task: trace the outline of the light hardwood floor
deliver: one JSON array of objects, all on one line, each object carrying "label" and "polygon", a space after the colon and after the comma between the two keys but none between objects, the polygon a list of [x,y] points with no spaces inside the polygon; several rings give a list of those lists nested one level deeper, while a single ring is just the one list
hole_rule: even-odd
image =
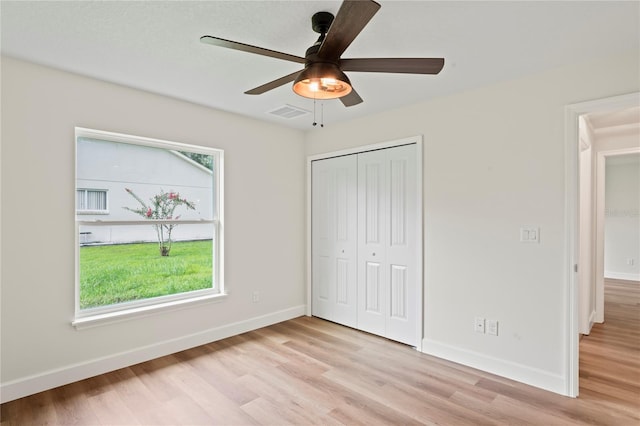
[{"label": "light hardwood floor", "polygon": [[606,288],[606,322],[594,327],[593,332],[581,340],[580,398],[571,399],[419,353],[408,347],[315,318],[303,317],[10,402],[1,406],[1,425],[74,424],[145,424],[302,425],[367,424],[522,425],[526,424],[549,425],[589,424],[606,425],[640,425],[640,284],[620,281],[608,281]]}]

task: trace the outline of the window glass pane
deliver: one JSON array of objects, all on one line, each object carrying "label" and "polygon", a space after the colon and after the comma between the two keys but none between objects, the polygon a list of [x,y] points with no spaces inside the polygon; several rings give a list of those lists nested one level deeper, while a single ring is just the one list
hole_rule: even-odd
[{"label": "window glass pane", "polygon": [[[165,216],[179,217],[186,220],[214,220],[214,186],[213,159],[211,155],[199,154],[211,164],[211,168],[204,166],[205,160],[195,161],[179,151],[133,144],[122,143],[79,137],[77,144],[77,165],[76,188],[100,188],[109,192],[109,216],[100,216],[100,220],[135,220],[147,217],[148,207],[152,207],[152,212],[155,216],[155,197],[163,194],[189,202],[180,204],[170,212],[164,210]],[[97,206],[101,203],[94,192],[87,201]],[[100,210],[92,208],[90,203],[87,210]],[[106,209],[106,200],[103,209]]]},{"label": "window glass pane", "polygon": [[154,298],[165,296],[180,297],[194,291],[209,290],[220,291],[215,268],[216,260],[217,198],[215,181],[217,162],[217,155],[185,150],[167,149],[162,146],[181,146],[171,143],[148,146],[148,142],[139,142],[141,138],[131,137],[132,143],[117,142],[78,136],[76,151],[76,190],[79,234],[78,263],[79,309],[106,308],[110,310],[133,303],[152,303]]},{"label": "window glass pane", "polygon": [[[214,223],[206,224],[180,224],[174,228],[169,256],[162,256],[153,225],[80,226],[80,243],[79,254],[80,276],[80,309],[93,308],[163,296],[174,295],[197,290],[210,289],[214,286],[213,245]],[[136,241],[113,243],[114,239],[123,241],[128,240],[127,236],[135,236]],[[108,238],[111,243],[101,243]],[[201,240],[195,236],[207,237]]]},{"label": "window glass pane", "polygon": [[106,191],[92,190],[87,190],[87,210],[106,210]]},{"label": "window glass pane", "polygon": [[80,210],[87,210],[85,198],[86,191],[84,190],[78,190],[76,191],[77,203],[77,209]]},{"label": "window glass pane", "polygon": [[103,190],[76,189],[77,199],[77,210],[84,213],[93,211],[99,213],[106,212],[107,208],[107,191]]}]

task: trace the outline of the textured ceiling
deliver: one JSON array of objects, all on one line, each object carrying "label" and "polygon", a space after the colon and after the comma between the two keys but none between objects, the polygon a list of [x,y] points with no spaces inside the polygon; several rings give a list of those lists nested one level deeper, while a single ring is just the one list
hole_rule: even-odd
[{"label": "textured ceiling", "polygon": [[[287,104],[311,111],[314,101],[295,96],[289,84],[259,96],[243,95],[244,91],[300,69],[298,64],[202,44],[198,39],[203,35],[212,35],[301,56],[318,36],[311,30],[310,17],[317,11],[337,12],[341,1],[179,1],[159,2],[99,1],[37,2],[4,0],[0,3],[2,47],[3,54],[97,78],[301,129],[311,129],[312,115],[284,119],[266,113]],[[363,104],[346,108],[337,100],[324,102],[324,120],[326,125],[517,77],[569,64],[640,48],[640,1],[615,2],[605,1],[534,2],[380,1],[382,7],[342,57],[445,57],[444,70],[438,76],[422,76],[349,72],[352,83],[364,100]]]}]

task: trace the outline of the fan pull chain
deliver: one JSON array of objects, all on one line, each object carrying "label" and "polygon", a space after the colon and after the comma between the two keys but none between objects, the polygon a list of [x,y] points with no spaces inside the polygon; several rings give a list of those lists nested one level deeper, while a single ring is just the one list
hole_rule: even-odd
[{"label": "fan pull chain", "polygon": [[[324,105],[321,101],[320,107],[321,105],[321,118],[320,127],[324,127]],[[313,111],[314,109],[313,115],[314,113],[314,119],[312,125],[315,126],[318,124],[316,120],[316,98],[314,98],[314,106]]]},{"label": "fan pull chain", "polygon": [[314,116],[312,125],[315,127],[317,125],[316,118],[316,100],[314,96],[313,103],[313,114]]}]

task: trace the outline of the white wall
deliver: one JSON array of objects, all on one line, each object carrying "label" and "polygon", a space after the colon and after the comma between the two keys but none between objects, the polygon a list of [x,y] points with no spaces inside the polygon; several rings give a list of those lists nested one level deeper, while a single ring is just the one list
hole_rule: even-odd
[{"label": "white wall", "polygon": [[[160,96],[2,57],[2,177],[1,366],[2,400],[7,400],[83,377],[273,322],[304,314],[304,198],[305,164],[303,136],[300,132]],[[225,149],[226,284],[230,295],[219,303],[209,303],[129,321],[80,330],[71,327],[74,311],[74,130],[76,126]],[[252,303],[252,291],[260,291],[260,303]]]},{"label": "white wall", "polygon": [[[564,107],[569,104],[638,91],[638,51],[600,61],[568,67],[427,102],[370,117],[317,129],[307,134],[307,155],[314,154],[420,134],[424,135],[424,222],[425,228],[424,351],[561,393],[568,393],[567,322],[569,305],[565,258]],[[499,321],[499,337],[475,333],[472,326],[475,315]],[[519,243],[519,228],[523,225],[540,226],[541,240],[539,244]]]},{"label": "white wall", "polygon": [[630,154],[623,156],[608,157],[606,162],[605,195],[604,277],[640,281],[640,161],[638,161],[640,154]]}]

